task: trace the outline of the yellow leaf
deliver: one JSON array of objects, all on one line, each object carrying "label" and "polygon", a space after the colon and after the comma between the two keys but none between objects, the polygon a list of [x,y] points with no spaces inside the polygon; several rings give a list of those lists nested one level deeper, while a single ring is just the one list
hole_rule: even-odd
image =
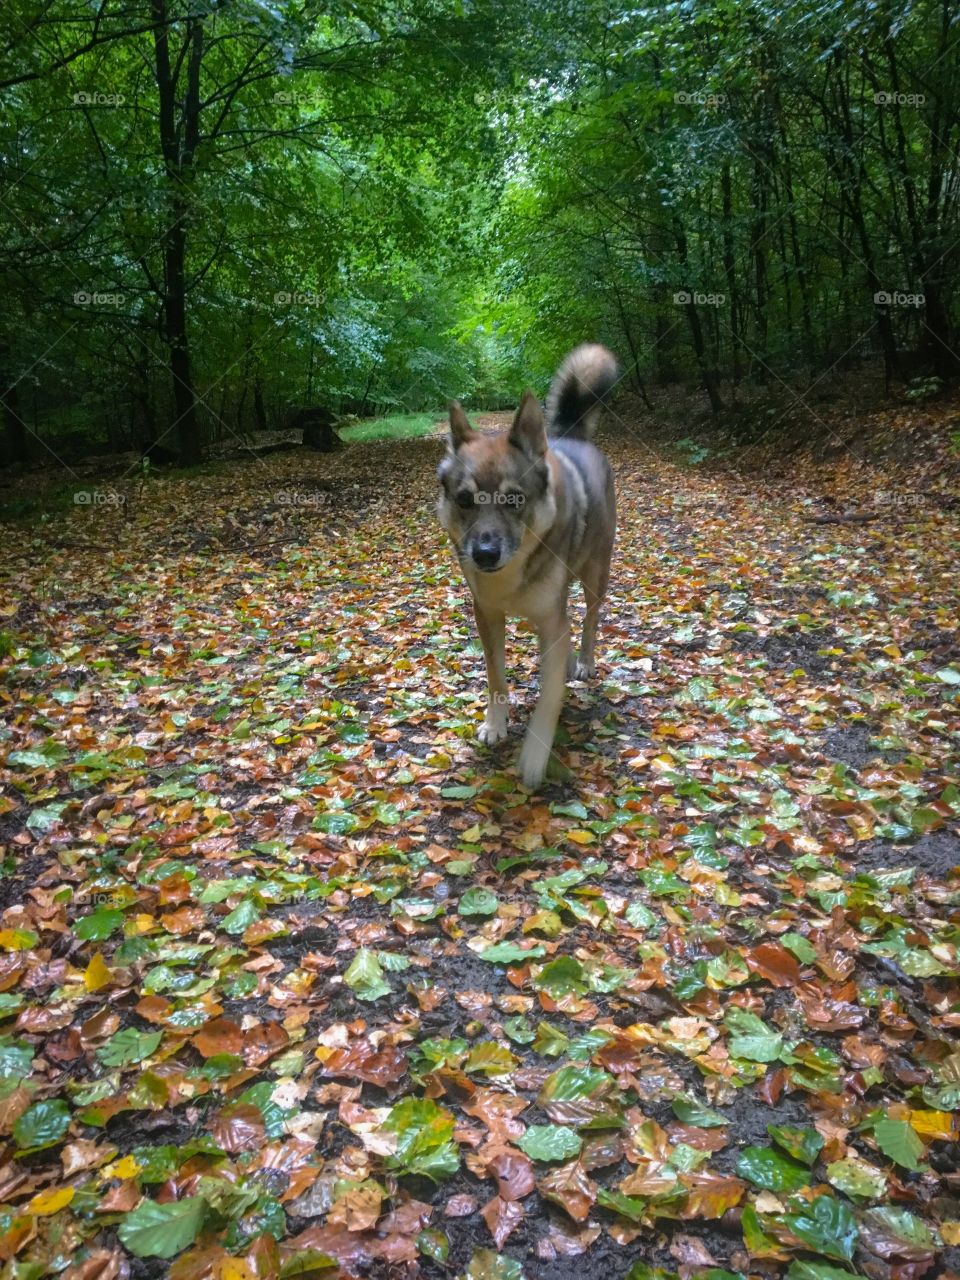
[{"label": "yellow leaf", "polygon": [[930,1138],[944,1138],[951,1137],[954,1132],[954,1117],[952,1113],[932,1110],[910,1110],[909,1119],[911,1125],[918,1134]]},{"label": "yellow leaf", "polygon": [[8,951],[29,950],[37,941],[37,935],[28,930],[8,928],[0,931],[0,947]]},{"label": "yellow leaf", "polygon": [[960,1244],[960,1221],[947,1221],[940,1224],[940,1233],[945,1244],[952,1246]]},{"label": "yellow leaf", "polygon": [[124,930],[126,935],[131,936],[148,933],[157,929],[158,927],[156,919],[152,916],[146,913],[138,913],[135,917],[127,919]]},{"label": "yellow leaf", "polygon": [[101,953],[97,951],[90,961],[84,975],[84,982],[86,989],[90,992],[95,992],[110,984],[112,980],[112,974],[105,962]]},{"label": "yellow leaf", "polygon": [[103,1171],[104,1176],[109,1178],[128,1179],[137,1175],[142,1168],[132,1155],[127,1155],[106,1167]]},{"label": "yellow leaf", "polygon": [[69,1186],[53,1190],[44,1191],[35,1195],[26,1207],[27,1213],[39,1216],[49,1216],[68,1206],[74,1197],[74,1188]]},{"label": "yellow leaf", "polygon": [[480,840],[481,836],[481,830],[479,825],[474,825],[462,833],[461,839],[469,843],[474,843]]},{"label": "yellow leaf", "polygon": [[256,1280],[255,1274],[248,1263],[243,1258],[224,1257],[217,1263],[215,1272],[217,1280]]},{"label": "yellow leaf", "polygon": [[882,647],[882,652],[893,658],[898,660],[901,659],[902,655],[900,648],[895,644],[891,644]]},{"label": "yellow leaf", "polygon": [[579,830],[571,830],[566,833],[566,837],[570,840],[582,845],[593,843],[596,840],[594,834],[588,831]]}]

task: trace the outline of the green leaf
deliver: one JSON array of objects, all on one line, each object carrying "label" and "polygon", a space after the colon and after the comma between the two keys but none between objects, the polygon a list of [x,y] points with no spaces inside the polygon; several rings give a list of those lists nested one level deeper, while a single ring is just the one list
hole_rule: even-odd
[{"label": "green leaf", "polygon": [[159,1045],[163,1035],[163,1031],[149,1032],[141,1032],[132,1027],[117,1032],[102,1046],[96,1052],[97,1059],[106,1066],[119,1067],[142,1061],[151,1055]]},{"label": "green leaf", "polygon": [[937,679],[946,684],[955,686],[960,685],[960,668],[952,667],[946,667],[939,670],[935,673]]},{"label": "green leaf", "polygon": [[813,1165],[824,1145],[824,1140],[817,1130],[811,1127],[800,1128],[768,1124],[767,1129],[769,1135],[777,1145],[795,1159],[809,1166]]},{"label": "green leaf", "polygon": [[782,945],[794,954],[801,963],[808,964],[814,963],[818,957],[815,949],[806,937],[796,932],[789,932],[780,936],[779,940]]},{"label": "green leaf", "polygon": [[865,1232],[870,1229],[895,1238],[904,1243],[917,1248],[933,1251],[935,1244],[935,1240],[926,1225],[908,1210],[892,1206],[880,1206],[864,1211],[862,1218],[862,1224]]},{"label": "green leaf", "polygon": [[649,1207],[648,1198],[633,1197],[614,1189],[602,1187],[598,1191],[597,1204],[615,1212],[635,1223],[639,1223],[647,1212]]},{"label": "green leaf", "polygon": [[641,1261],[636,1261],[625,1276],[623,1280],[678,1280],[677,1274],[658,1268],[654,1268]]},{"label": "green leaf", "polygon": [[464,893],[460,899],[458,907],[458,911],[461,916],[491,916],[495,914],[500,904],[496,894],[486,888],[478,886],[473,886]]},{"label": "green leaf", "polygon": [[224,917],[221,923],[224,931],[234,936],[241,934],[251,925],[259,920],[262,914],[261,909],[253,898],[246,898],[235,908]]},{"label": "green leaf", "polygon": [[124,1246],[137,1257],[171,1258],[195,1241],[204,1223],[208,1210],[206,1201],[198,1196],[162,1204],[148,1199],[124,1216],[117,1229],[117,1233]]},{"label": "green leaf", "polygon": [[718,1112],[699,1102],[696,1098],[685,1095],[676,1095],[672,1101],[672,1109],[676,1118],[685,1124],[701,1127],[721,1127],[731,1122]]},{"label": "green leaf", "polygon": [[533,982],[537,989],[547,991],[555,1000],[567,994],[582,994],[587,988],[583,967],[579,961],[568,955],[562,954],[557,956],[544,966]]},{"label": "green leaf", "polygon": [[921,1167],[920,1160],[924,1153],[924,1144],[912,1126],[906,1121],[885,1117],[876,1123],[873,1129],[873,1135],[878,1147],[882,1153],[902,1167],[916,1171]]},{"label": "green leaf", "polygon": [[519,1015],[507,1019],[502,1023],[504,1032],[510,1039],[519,1044],[531,1044],[538,1034],[525,1017]]},{"label": "green leaf", "polygon": [[809,1184],[809,1173],[805,1168],[774,1149],[748,1146],[741,1151],[736,1163],[736,1173],[762,1189],[777,1192],[793,1192]]},{"label": "green leaf", "polygon": [[792,1262],[786,1273],[785,1280],[857,1280],[855,1273],[824,1263],[797,1260]]},{"label": "green leaf", "polygon": [[488,1249],[476,1249],[466,1269],[465,1280],[525,1280],[522,1264],[518,1261]]},{"label": "green leaf", "polygon": [[787,1213],[785,1220],[790,1230],[814,1252],[848,1262],[852,1260],[859,1233],[853,1213],[847,1205],[829,1195],[821,1195],[795,1213]]},{"label": "green leaf", "polygon": [[783,1048],[783,1036],[770,1028],[756,1015],[735,1005],[727,1009],[724,1021],[731,1034],[728,1041],[728,1051],[732,1057],[760,1063],[769,1063],[779,1058]]},{"label": "green leaf", "polygon": [[530,948],[525,949],[512,942],[504,941],[489,947],[479,954],[479,958],[490,963],[507,964],[542,958],[546,954],[544,946],[537,944]]},{"label": "green leaf", "polygon": [[31,1072],[34,1051],[32,1047],[24,1042],[16,1041],[4,1036],[0,1041],[0,1079],[20,1080],[26,1078]]},{"label": "green leaf", "polygon": [[441,1263],[445,1262],[449,1254],[449,1239],[443,1232],[437,1229],[422,1230],[416,1237],[415,1241],[418,1251],[424,1256]]},{"label": "green leaf", "polygon": [[358,999],[365,1001],[374,1001],[391,993],[391,988],[384,978],[384,972],[375,952],[366,948],[360,948],[344,975],[344,981],[354,992]]},{"label": "green leaf", "polygon": [[19,1149],[18,1154],[44,1149],[54,1145],[62,1139],[70,1125],[70,1111],[65,1102],[60,1099],[38,1101],[28,1108],[17,1120],[13,1128],[13,1135]]},{"label": "green leaf", "polygon": [[524,1135],[517,1142],[517,1146],[534,1160],[542,1161],[563,1160],[578,1155],[582,1147],[582,1140],[574,1130],[566,1126],[549,1124],[529,1126]]},{"label": "green leaf", "polygon": [[534,1051],[544,1056],[557,1057],[566,1053],[571,1048],[571,1040],[564,1032],[545,1021],[541,1021],[538,1025],[533,1045]]},{"label": "green leaf", "polygon": [[632,927],[647,930],[658,930],[660,923],[658,917],[646,906],[637,900],[627,906],[624,917]]},{"label": "green leaf", "polygon": [[85,941],[89,940],[100,941],[107,938],[123,925],[124,916],[121,910],[101,908],[91,914],[81,918],[73,925],[73,931],[76,937]]},{"label": "green leaf", "polygon": [[395,1153],[385,1158],[386,1167],[402,1173],[425,1175],[436,1181],[456,1173],[460,1164],[459,1150],[452,1139],[456,1121],[452,1113],[431,1100],[412,1098],[402,1100],[393,1107],[384,1123],[386,1131],[397,1134],[398,1141]]},{"label": "green leaf", "polygon": [[475,1046],[464,1064],[464,1071],[469,1072],[477,1072],[491,1076],[506,1075],[519,1065],[519,1060],[504,1046],[494,1041],[482,1041]]},{"label": "green leaf", "polygon": [[543,1108],[554,1123],[575,1125],[588,1128],[622,1127],[624,1122],[619,1092],[612,1076],[599,1068],[569,1064],[560,1068],[547,1078],[537,1098],[538,1105]]},{"label": "green leaf", "polygon": [[884,1174],[860,1159],[852,1157],[830,1163],[826,1169],[827,1180],[836,1188],[850,1197],[879,1198],[885,1194],[887,1183]]}]

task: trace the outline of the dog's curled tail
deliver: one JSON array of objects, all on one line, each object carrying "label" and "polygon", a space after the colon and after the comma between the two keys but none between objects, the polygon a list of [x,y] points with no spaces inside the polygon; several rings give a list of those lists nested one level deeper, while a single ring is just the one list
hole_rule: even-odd
[{"label": "dog's curled tail", "polygon": [[618,369],[616,359],[606,347],[592,343],[585,343],[575,348],[565,359],[555,375],[546,400],[546,406],[549,435],[588,440],[592,437],[605,398],[617,381]]}]

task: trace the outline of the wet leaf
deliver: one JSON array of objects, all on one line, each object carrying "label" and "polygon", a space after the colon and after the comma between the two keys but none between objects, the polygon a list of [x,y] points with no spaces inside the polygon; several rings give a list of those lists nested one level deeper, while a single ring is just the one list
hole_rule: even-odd
[{"label": "wet leaf", "polygon": [[523,1137],[518,1140],[517,1145],[534,1160],[545,1161],[564,1160],[579,1154],[583,1142],[574,1130],[566,1126],[558,1125],[534,1125],[529,1127]]}]

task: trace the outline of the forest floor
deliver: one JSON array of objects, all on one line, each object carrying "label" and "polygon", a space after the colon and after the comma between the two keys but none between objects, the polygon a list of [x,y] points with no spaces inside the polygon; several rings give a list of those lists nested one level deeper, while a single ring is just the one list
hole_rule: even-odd
[{"label": "forest floor", "polygon": [[866,462],[846,449],[826,467],[799,460],[754,471],[683,466],[629,430],[608,445],[619,483],[620,529],[596,683],[571,685],[557,750],[561,776],[536,796],[522,791],[513,765],[536,687],[533,638],[515,631],[508,654],[516,704],[510,742],[492,752],[475,743],[485,684],[465,587],[432,514],[439,439],[354,446],[330,457],[285,454],[102,490],[39,526],[6,530],[0,618],[5,730],[0,818],[0,1254],[12,1278],[247,1280],[289,1275],[551,1280],[789,1274],[791,1280],[913,1280],[960,1270],[960,985],[960,584],[956,493],[944,471]]}]

